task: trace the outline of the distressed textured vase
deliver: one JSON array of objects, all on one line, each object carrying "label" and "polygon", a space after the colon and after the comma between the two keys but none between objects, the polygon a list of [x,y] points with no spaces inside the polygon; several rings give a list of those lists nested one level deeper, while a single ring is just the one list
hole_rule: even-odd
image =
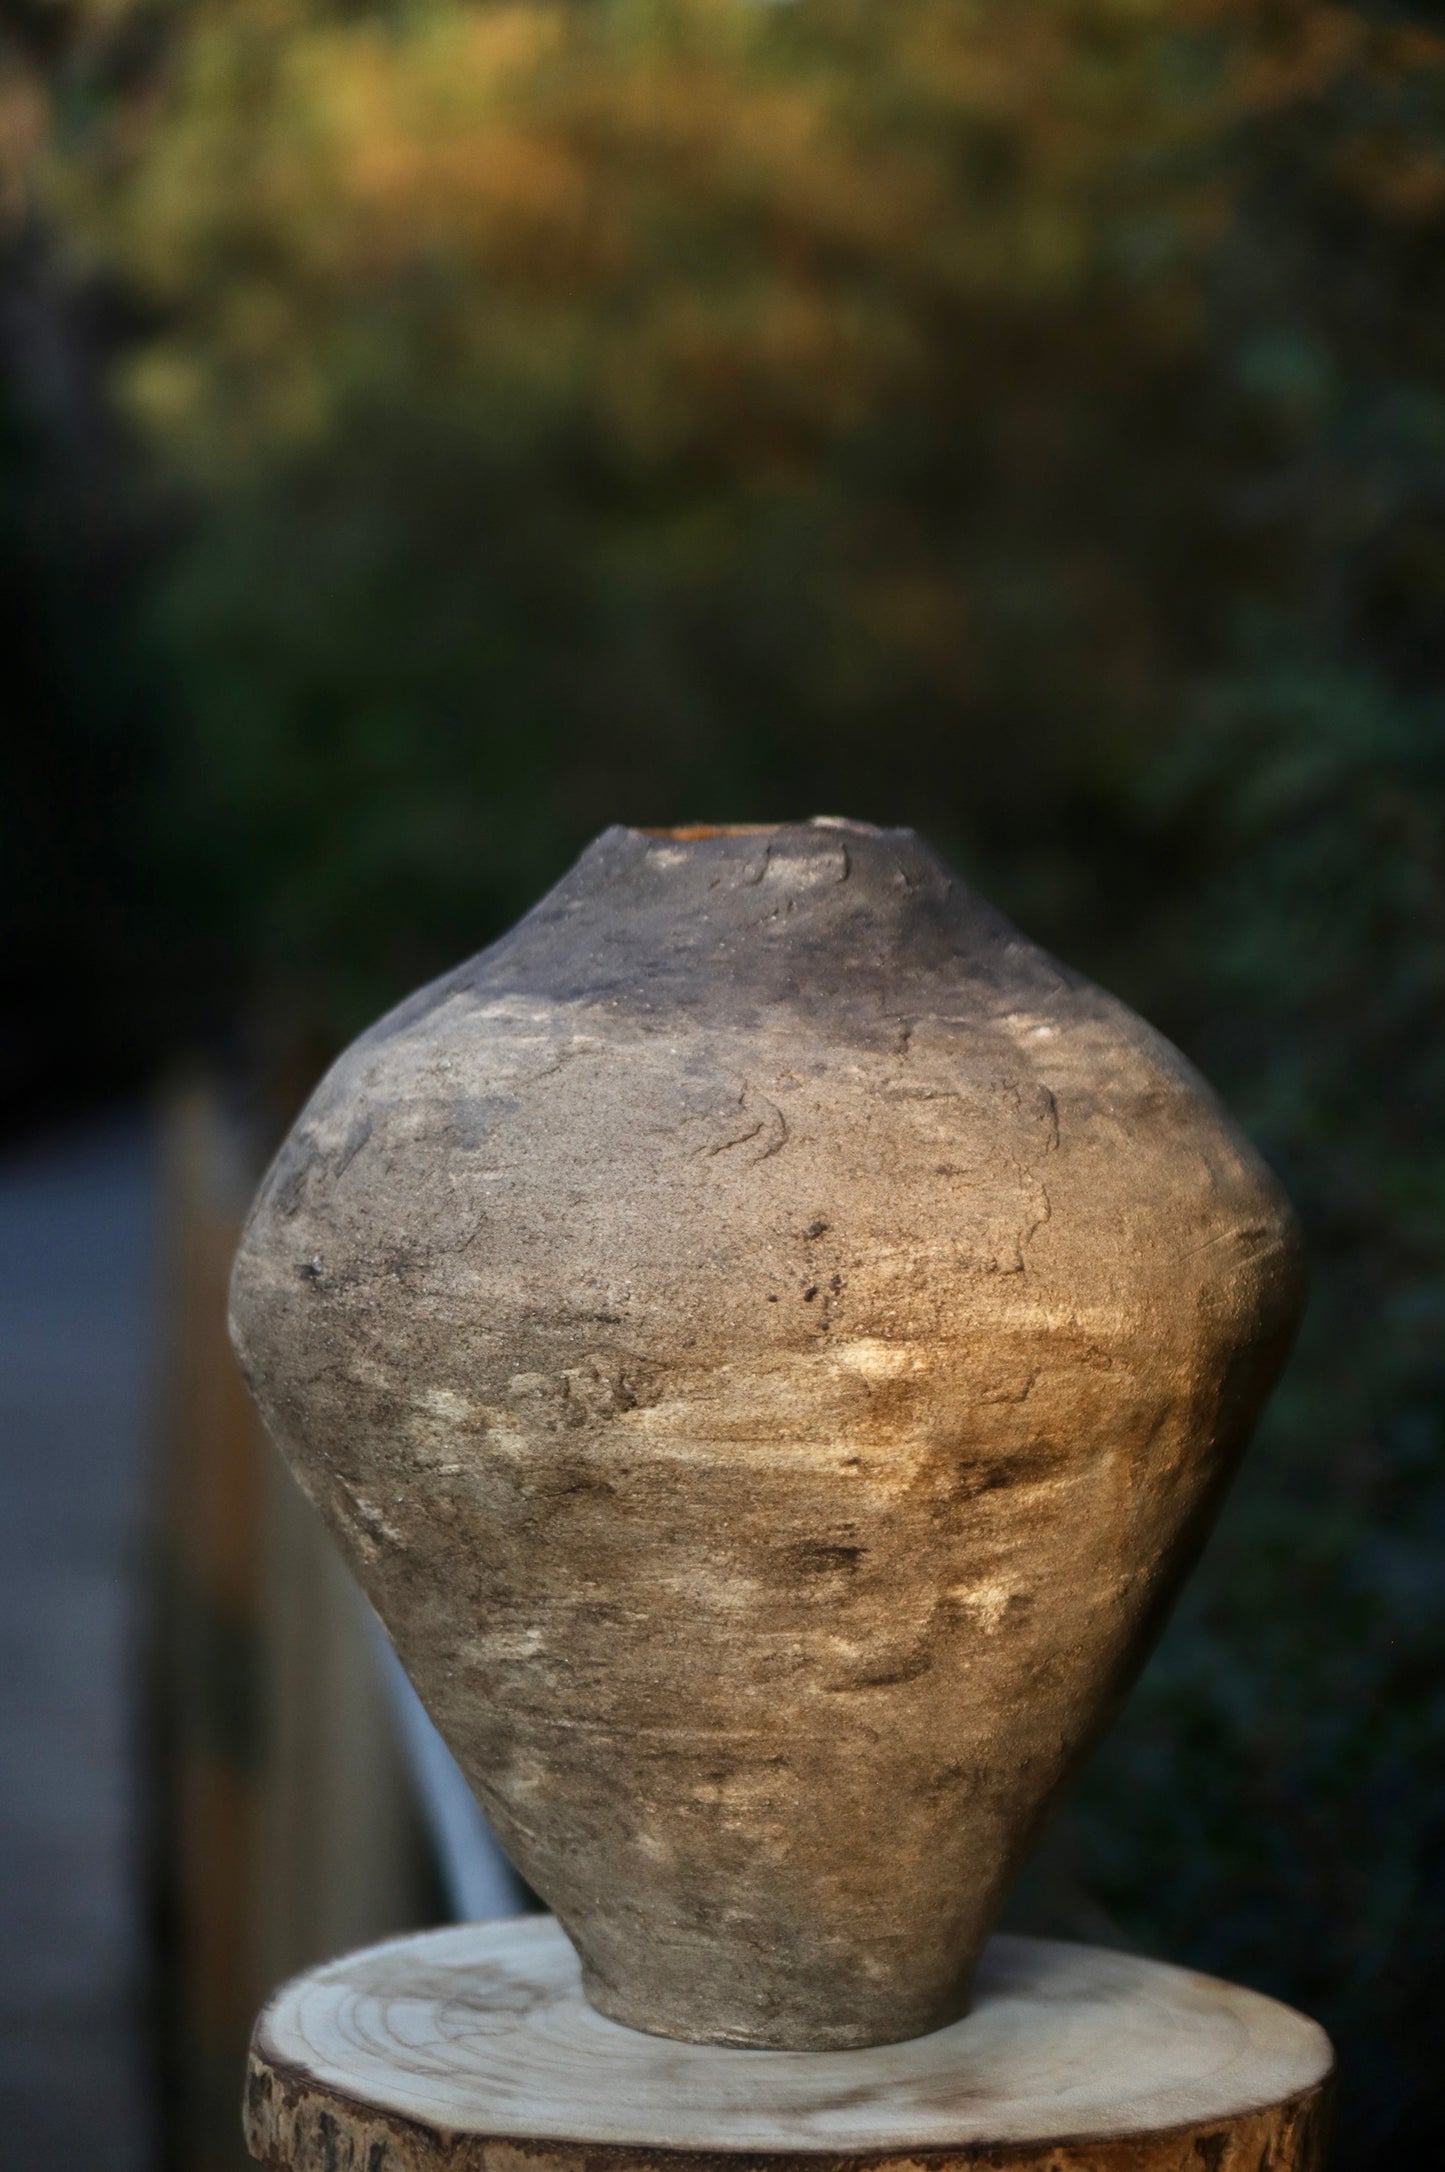
[{"label": "distressed textured vase", "polygon": [[1202,1537],[1294,1328],[1300,1285],[1293,1221],[1279,1187],[1186,1061],[1135,1015],[1031,944],[909,832],[822,821],[753,831],[607,832],[519,927],[364,1034],[323,1080],[262,1186],[234,1270],[233,1338],[267,1422],[336,1534],[505,1847],[575,1941],[592,2002],[623,2023],[682,2039],[837,2049],[925,2032],[965,2010],[974,1960],[1046,1806],[1129,1684]]}]

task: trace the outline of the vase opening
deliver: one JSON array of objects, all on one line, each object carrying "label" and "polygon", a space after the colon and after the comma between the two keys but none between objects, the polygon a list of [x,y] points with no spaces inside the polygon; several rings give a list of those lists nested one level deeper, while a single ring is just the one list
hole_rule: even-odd
[{"label": "vase opening", "polygon": [[721,824],[693,824],[674,827],[643,827],[639,834],[679,842],[702,841],[721,837],[772,834],[782,825],[773,823],[727,825]]}]

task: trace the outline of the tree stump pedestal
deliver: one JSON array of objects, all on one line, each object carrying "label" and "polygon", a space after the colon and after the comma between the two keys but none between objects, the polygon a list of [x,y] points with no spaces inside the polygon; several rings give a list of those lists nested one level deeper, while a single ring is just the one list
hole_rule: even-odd
[{"label": "tree stump pedestal", "polygon": [[605,2019],[584,2000],[575,1952],[551,1917],[533,1917],[414,1935],[334,1961],[284,1986],[259,2018],[252,2045],[245,2112],[248,2147],[262,2165],[301,2172],[985,2172],[1320,2172],[1332,2054],[1320,2027],[1264,1995],[1116,1951],[1017,1937],[995,1937],[980,1964],[971,2013],[931,2035],[861,2050],[813,2053],[724,2048],[642,2034]]}]

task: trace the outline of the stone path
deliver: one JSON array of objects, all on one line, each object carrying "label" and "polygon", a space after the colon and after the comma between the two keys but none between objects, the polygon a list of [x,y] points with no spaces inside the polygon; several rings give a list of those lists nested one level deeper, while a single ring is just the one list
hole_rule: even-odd
[{"label": "stone path", "polygon": [[30,2172],[150,2172],[154,2140],[144,2019],[144,1925],[140,1895],[135,1684],[147,1401],[151,1353],[155,1176],[152,1138],[140,1120],[117,1120],[0,1157],[0,2165]]}]

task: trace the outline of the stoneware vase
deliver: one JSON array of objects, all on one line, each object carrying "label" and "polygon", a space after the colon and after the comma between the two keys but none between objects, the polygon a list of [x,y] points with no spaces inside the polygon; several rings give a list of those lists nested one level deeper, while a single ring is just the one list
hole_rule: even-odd
[{"label": "stoneware vase", "polygon": [[632,2027],[695,2041],[830,2050],[922,2034],[966,2011],[973,1963],[1046,1807],[1127,1688],[1206,1529],[1294,1329],[1301,1287],[1294,1222],[1279,1186],[1181,1055],[1127,1009],[1026,940],[911,832],[826,820],[761,829],[609,830],[509,936],[403,1004],[355,1043],[321,1082],[261,1187],[234,1268],[232,1331],[248,1381],[279,1443],[335,1533],[505,1848],[575,1942],[592,2003]]}]

